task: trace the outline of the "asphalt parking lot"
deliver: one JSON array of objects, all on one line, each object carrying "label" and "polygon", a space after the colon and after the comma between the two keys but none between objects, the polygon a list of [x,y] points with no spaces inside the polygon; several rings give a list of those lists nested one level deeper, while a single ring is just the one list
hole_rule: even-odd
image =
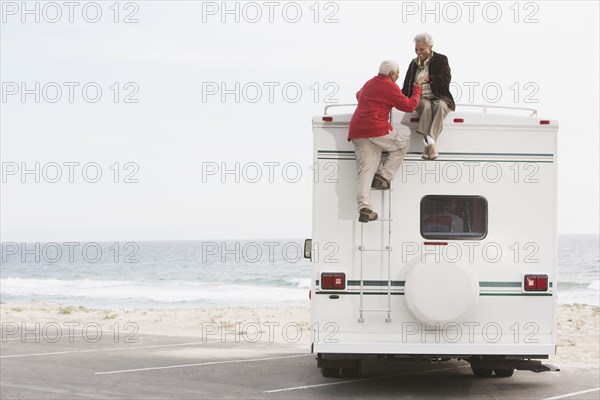
[{"label": "asphalt parking lot", "polygon": [[474,378],[467,363],[454,361],[436,364],[401,361],[366,360],[360,377],[354,379],[322,377],[313,355],[296,346],[267,343],[238,343],[204,342],[194,337],[176,337],[140,334],[138,343],[117,343],[109,338],[103,338],[95,343],[87,342],[80,337],[65,338],[53,343],[33,337],[2,339],[0,361],[0,398],[5,399],[209,399],[274,399],[339,398],[402,399],[448,398],[539,399],[599,399],[599,370],[562,367],[560,372],[548,372],[537,374],[527,371],[516,371],[512,378]]}]

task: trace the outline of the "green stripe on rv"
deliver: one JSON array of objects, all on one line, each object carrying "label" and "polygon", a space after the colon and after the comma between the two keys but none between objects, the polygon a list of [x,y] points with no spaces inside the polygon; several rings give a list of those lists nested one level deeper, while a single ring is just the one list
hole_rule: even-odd
[{"label": "green stripe on rv", "polygon": [[[492,287],[496,288],[503,287],[521,287],[523,283],[519,282],[510,282],[488,281],[483,281],[479,282],[479,287]],[[363,280],[363,286],[388,286],[388,281],[386,280]],[[391,280],[391,286],[405,286],[405,281],[399,281]],[[360,286],[360,280],[348,280],[348,286]],[[549,288],[553,287],[553,283],[549,281]],[[319,286],[319,280],[315,281],[316,286]]]},{"label": "green stripe on rv", "polygon": [[[552,157],[555,155],[551,153],[483,153],[461,152],[444,152],[443,154],[449,155],[480,156],[522,156],[537,157]],[[355,154],[355,151],[348,151],[326,150],[318,150],[318,154]],[[421,153],[417,152],[408,152],[407,154],[421,155]],[[383,154],[389,154],[388,152],[384,151]]]},{"label": "green stripe on rv", "polygon": [[[480,296],[552,296],[554,293],[480,293]],[[318,291],[314,294],[335,295],[360,295],[360,292],[352,291],[354,292],[336,291]],[[388,292],[363,292],[363,295],[388,295]],[[405,293],[393,292],[389,295],[405,295]]]},{"label": "green stripe on rv", "polygon": [[[553,157],[555,155],[551,153],[482,153],[460,152],[443,152],[439,155],[451,157],[446,160],[442,159],[438,159],[438,161],[446,161],[479,162],[481,161],[503,163],[504,162],[549,163],[554,163]],[[329,160],[355,160],[355,151],[318,150],[318,159]],[[514,157],[538,157],[545,158],[548,160],[515,160]],[[479,159],[473,159],[470,157],[513,157],[510,159],[487,159],[483,160]],[[420,160],[421,152],[408,152],[406,156],[417,156]],[[386,157],[389,153],[385,151],[381,154]],[[464,159],[458,159],[453,157],[464,157]],[[407,161],[411,161],[411,159],[407,159]]]},{"label": "green stripe on rv", "polygon": [[[478,159],[452,159],[444,160],[439,158],[435,161],[444,162],[454,162],[458,161],[465,162],[491,162],[502,163],[506,162],[517,163],[555,163],[552,161],[548,161],[526,160],[500,160],[488,159],[484,160]],[[318,157],[319,160],[341,160],[352,161],[356,159],[354,157],[350,158],[334,157]],[[418,160],[404,159],[407,161],[421,161],[420,158]],[[444,155],[440,152],[440,156]]]}]

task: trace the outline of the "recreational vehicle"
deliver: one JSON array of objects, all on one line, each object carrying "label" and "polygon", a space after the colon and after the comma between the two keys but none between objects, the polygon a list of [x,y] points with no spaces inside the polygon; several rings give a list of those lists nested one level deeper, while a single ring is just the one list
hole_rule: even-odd
[{"label": "recreational vehicle", "polygon": [[419,115],[394,110],[390,116],[392,126],[411,135],[410,148],[389,190],[371,190],[371,197],[379,219],[366,223],[359,222],[356,201],[357,170],[353,145],[347,139],[351,113],[332,113],[328,105],[323,114],[313,118],[315,176],[313,187],[312,238],[305,241],[305,255],[312,263],[311,289],[312,349],[323,376],[359,376],[362,361],[368,357],[391,358],[407,357],[426,361],[467,360],[476,376],[511,376],[515,369],[539,372],[558,369],[542,362],[556,351],[556,316],[557,236],[556,217],[557,121],[539,118],[535,110],[485,106],[461,107],[447,116],[438,144],[440,155],[436,160],[422,160],[423,140],[415,131]]}]

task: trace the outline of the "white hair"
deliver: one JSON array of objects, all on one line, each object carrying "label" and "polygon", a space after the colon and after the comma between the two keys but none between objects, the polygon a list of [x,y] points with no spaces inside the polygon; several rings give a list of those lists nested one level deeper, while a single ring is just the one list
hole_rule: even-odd
[{"label": "white hair", "polygon": [[383,74],[387,76],[388,75],[392,72],[399,72],[399,68],[398,64],[394,61],[390,60],[384,60],[380,65],[379,69],[379,73]]},{"label": "white hair", "polygon": [[434,44],[433,39],[431,35],[427,33],[422,33],[417,35],[416,35],[414,39],[415,42],[424,42],[426,45],[431,46]]}]

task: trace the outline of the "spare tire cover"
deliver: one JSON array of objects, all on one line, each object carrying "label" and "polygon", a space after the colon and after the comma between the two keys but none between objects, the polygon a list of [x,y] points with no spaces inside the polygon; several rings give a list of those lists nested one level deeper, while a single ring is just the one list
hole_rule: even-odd
[{"label": "spare tire cover", "polygon": [[405,287],[405,296],[407,307],[418,320],[432,326],[438,324],[443,325],[450,322],[460,322],[469,316],[475,309],[479,299],[479,283],[475,274],[470,267],[461,263],[425,263],[415,265],[406,278]]}]

